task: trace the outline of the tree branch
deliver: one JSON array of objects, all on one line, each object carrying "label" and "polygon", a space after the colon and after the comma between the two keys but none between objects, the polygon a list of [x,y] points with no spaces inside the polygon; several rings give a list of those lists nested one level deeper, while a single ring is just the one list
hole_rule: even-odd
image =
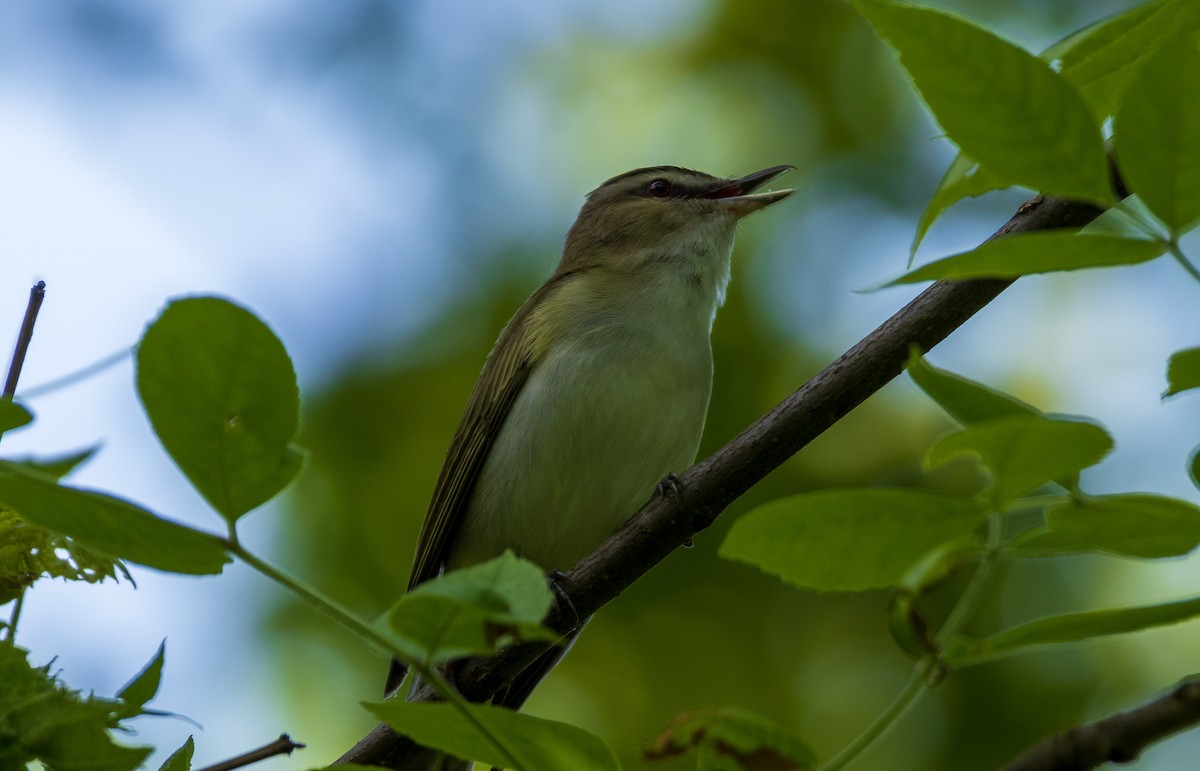
[{"label": "tree branch", "polygon": [[197,770],[198,771],[232,771],[280,755],[291,755],[294,750],[306,748],[305,744],[294,742],[286,733],[280,735],[277,739],[263,746],[232,758]]},{"label": "tree branch", "polygon": [[36,319],[45,295],[45,281],[39,281],[31,288],[29,299],[2,393],[4,397],[11,398],[15,393],[18,381],[31,340]]},{"label": "tree branch", "polygon": [[1126,763],[1135,760],[1146,747],[1171,735],[1200,723],[1200,678],[1189,678],[1170,692],[1134,709],[1116,714],[1096,722],[1076,727],[1047,739],[1033,747],[1007,767],[1005,771],[1079,771],[1095,768],[1107,762]]},{"label": "tree branch", "polygon": [[[978,279],[936,283],[713,455],[696,464],[679,476],[680,488],[676,493],[659,491],[624,526],[566,574],[561,583],[578,615],[556,611],[546,623],[560,633],[568,633],[573,618],[588,618],[693,535],[709,526],[730,503],[903,371],[911,345],[930,350],[1008,287],[1013,279]],[[463,695],[474,702],[491,698],[545,649],[545,645],[529,644],[508,648],[497,657],[469,659],[456,669],[455,681]],[[1093,220],[1103,211],[1094,205],[1038,196],[1026,201],[992,239],[1009,234],[1059,228],[1080,228]],[[414,743],[381,724],[337,762],[369,763],[395,768],[413,751]]]}]

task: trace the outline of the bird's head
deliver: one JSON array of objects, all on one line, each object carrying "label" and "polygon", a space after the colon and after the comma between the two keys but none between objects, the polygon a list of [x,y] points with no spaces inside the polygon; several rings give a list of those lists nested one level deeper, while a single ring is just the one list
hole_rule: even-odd
[{"label": "bird's head", "polygon": [[754,193],[760,187],[794,167],[780,164],[737,179],[716,177],[697,171],[671,166],[642,168],[613,177],[591,192],[567,238],[563,269],[595,264],[633,268],[649,260],[685,260],[711,253],[728,252],[739,219],[791,194],[791,189]]}]

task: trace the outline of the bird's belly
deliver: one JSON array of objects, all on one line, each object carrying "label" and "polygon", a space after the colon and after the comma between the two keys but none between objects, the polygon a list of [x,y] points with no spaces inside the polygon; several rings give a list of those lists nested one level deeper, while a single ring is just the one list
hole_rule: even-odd
[{"label": "bird's belly", "polygon": [[634,348],[617,340],[611,349],[585,342],[549,356],[530,376],[507,417],[481,470],[464,521],[449,553],[448,566],[453,568],[488,559],[509,548],[547,569],[569,569],[638,510],[666,474],[686,468],[695,459],[711,388],[711,355],[706,334],[701,345]]}]

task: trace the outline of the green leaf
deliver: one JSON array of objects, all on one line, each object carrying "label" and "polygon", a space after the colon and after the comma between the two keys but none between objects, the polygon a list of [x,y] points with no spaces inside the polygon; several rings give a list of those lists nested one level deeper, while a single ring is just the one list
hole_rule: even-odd
[{"label": "green leaf", "polygon": [[1180,623],[1200,615],[1200,597],[1187,600],[1148,606],[1134,607],[1070,614],[1043,618],[983,639],[976,639],[960,636],[950,640],[944,651],[944,660],[952,667],[959,668],[978,664],[1044,646],[1079,642],[1097,637],[1140,631],[1149,628]]},{"label": "green leaf", "polygon": [[887,0],[856,0],[855,4],[880,35],[892,45],[937,120],[960,149],[998,178],[1025,185],[1044,193],[1099,202],[1111,201],[1106,156],[1099,126],[1074,88],[1037,57],[980,27],[942,11],[898,4]]},{"label": "green leaf", "polygon": [[1189,473],[1192,480],[1195,485],[1200,489],[1200,445],[1193,452],[1190,460]]},{"label": "green leaf", "polygon": [[37,760],[56,771],[134,771],[151,752],[150,747],[128,747],[114,743],[109,729],[114,723],[118,702],[92,697],[84,698],[59,684],[48,672],[49,667],[33,668],[28,664],[27,652],[7,642],[0,642],[0,738],[0,768],[24,768],[27,762]]},{"label": "green leaf", "polygon": [[976,454],[992,473],[991,496],[996,505],[1000,507],[1041,485],[1100,462],[1112,449],[1113,441],[1104,429],[1092,423],[1050,419],[1032,415],[1011,415],[974,424],[941,439],[927,454],[927,463],[932,466],[964,453]]},{"label": "green leaf", "polygon": [[921,242],[936,219],[954,204],[967,197],[976,197],[991,191],[1009,187],[1011,183],[1006,182],[979,166],[977,162],[960,152],[946,171],[937,189],[920,218],[914,238],[910,248],[909,263],[910,268]]},{"label": "green leaf", "polygon": [[160,767],[159,771],[190,771],[194,750],[194,740],[190,735],[183,745],[173,753]]},{"label": "green leaf", "polygon": [[652,747],[643,751],[643,756],[650,760],[672,759],[684,754],[690,749],[696,749],[699,769],[728,769],[732,771],[755,771],[761,769],[800,771],[816,767],[817,759],[812,749],[782,726],[750,711],[733,707],[703,707],[678,714],[660,733]]},{"label": "green leaf", "polygon": [[1013,415],[1042,415],[1040,411],[1008,395],[977,382],[931,365],[922,357],[918,347],[912,346],[906,367],[909,375],[916,384],[946,412],[961,424],[967,425],[995,418]]},{"label": "green leaf", "polygon": [[1104,551],[1123,556],[1152,559],[1181,556],[1200,546],[1200,508],[1182,500],[1147,494],[1121,494],[1115,495],[1088,497],[1047,508],[1047,528],[1025,534],[1011,545],[1016,555],[1026,552],[1041,556],[1092,550]]},{"label": "green leaf", "polygon": [[22,591],[44,577],[54,577],[72,581],[98,583],[106,579],[116,580],[119,572],[129,578],[124,566],[110,557],[91,550],[67,537],[25,521],[12,511],[0,505],[0,606],[15,599]]},{"label": "green leaf", "polygon": [[975,530],[988,514],[979,501],[919,490],[873,489],[824,491],[788,497],[758,507],[736,521],[718,551],[723,558],[747,562],[796,586],[824,591],[859,591],[894,586],[903,579],[913,563],[939,544]]},{"label": "green leaf", "polygon": [[1159,242],[1096,234],[1082,234],[1071,231],[1043,231],[1011,235],[986,242],[973,250],[940,259],[911,271],[884,285],[889,286],[935,280],[977,278],[1011,278],[1029,274],[1136,264],[1148,261],[1162,255],[1166,247]]},{"label": "green leaf", "polygon": [[554,601],[540,567],[507,552],[488,562],[452,572],[420,585],[400,599],[384,616],[385,627],[393,641],[411,658],[429,663],[438,663],[467,655],[491,653],[515,641],[537,639],[553,641],[559,637],[540,625]]},{"label": "green leaf", "polygon": [[11,397],[2,397],[0,401],[0,434],[31,423],[33,419],[32,414],[24,407],[12,401]]},{"label": "green leaf", "polygon": [[0,503],[12,509],[22,518],[40,526],[68,536],[86,546],[111,556],[165,571],[189,574],[218,574],[229,559],[219,538],[157,516],[127,501],[101,493],[57,485],[54,481],[0,462]]},{"label": "green leaf", "polygon": [[159,687],[164,660],[165,640],[160,645],[155,655],[135,677],[118,692],[117,697],[124,705],[116,715],[121,719],[143,714],[143,708],[156,694]]},{"label": "green leaf", "polygon": [[[475,720],[504,742],[521,768],[527,771],[605,771],[618,769],[618,763],[612,752],[600,738],[580,728],[511,711],[500,707],[468,705]],[[421,745],[502,768],[515,768],[513,764],[467,721],[453,705],[442,703],[410,703],[393,699],[383,702],[369,702],[362,704],[374,717],[388,724],[397,732],[411,737]]]},{"label": "green leaf", "polygon": [[1189,35],[1179,35],[1148,58],[1125,92],[1114,118],[1113,130],[1117,161],[1130,188],[1136,192],[1153,213],[1177,236],[1200,218],[1200,52]]},{"label": "green leaf", "polygon": [[99,444],[77,451],[47,458],[34,458],[14,459],[8,462],[14,465],[23,467],[35,472],[51,477],[57,480],[66,477],[81,465],[91,459],[99,449]]},{"label": "green leaf", "polygon": [[1138,71],[1145,59],[1159,47],[1162,41],[1181,21],[1191,0],[1183,2],[1149,2],[1102,20],[1072,35],[1043,53],[1043,59],[1061,61],[1060,75],[1076,87],[1096,118],[1101,121],[1111,115],[1131,78]]},{"label": "green leaf", "polygon": [[1184,391],[1200,387],[1200,347],[1178,351],[1170,357],[1167,372],[1168,387],[1162,397],[1168,397]]},{"label": "green leaf", "polygon": [[137,350],[137,385],[142,404],[164,448],[204,498],[230,523],[273,497],[289,484],[301,467],[302,455],[291,443],[297,431],[299,403],[295,374],[285,348],[272,331],[249,311],[221,298],[201,297],[173,301],[147,329]]}]

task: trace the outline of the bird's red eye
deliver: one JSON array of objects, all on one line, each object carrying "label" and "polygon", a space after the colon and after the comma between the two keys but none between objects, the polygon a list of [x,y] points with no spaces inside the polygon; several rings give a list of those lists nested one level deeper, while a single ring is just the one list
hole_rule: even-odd
[{"label": "bird's red eye", "polygon": [[652,196],[661,198],[669,196],[673,188],[668,180],[659,178],[652,181],[646,187],[647,192]]}]

